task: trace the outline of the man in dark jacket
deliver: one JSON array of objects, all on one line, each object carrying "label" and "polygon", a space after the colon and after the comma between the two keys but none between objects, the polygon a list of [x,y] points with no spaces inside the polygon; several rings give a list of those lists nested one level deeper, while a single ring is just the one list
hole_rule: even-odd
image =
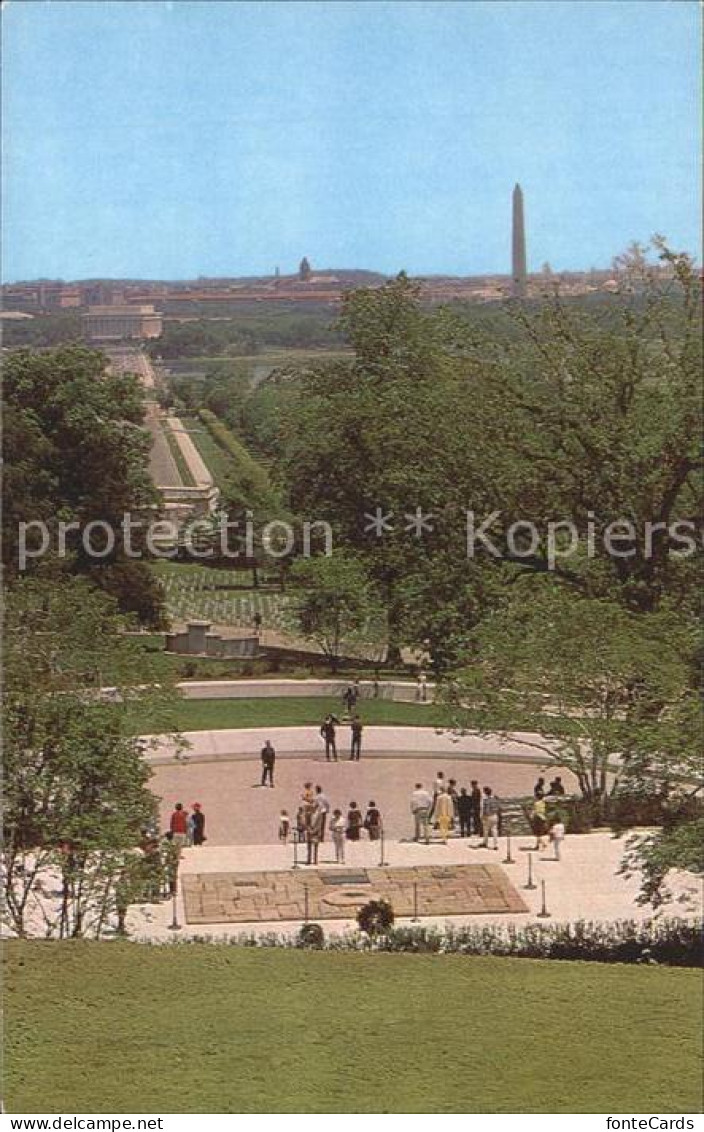
[{"label": "man in dark jacket", "polygon": [[329,762],[332,754],[334,761],[338,761],[336,742],[336,729],[335,724],[337,721],[335,717],[329,714],[326,717],[320,729],[320,733],[325,742],[325,752],[326,758]]},{"label": "man in dark jacket", "polygon": [[363,725],[358,715],[355,715],[351,723],[351,745],[350,760],[355,761],[359,761],[361,753],[361,748]]},{"label": "man in dark jacket", "polygon": [[267,740],[261,752],[262,771],[261,784],[262,788],[267,785],[267,779],[269,785],[274,788],[274,768],[276,755],[270,740]]},{"label": "man in dark jacket", "polygon": [[471,799],[471,812],[472,834],[481,835],[482,831],[481,815],[482,805],[482,794],[477,780],[472,780],[470,797]]},{"label": "man in dark jacket", "polygon": [[459,833],[462,838],[470,836],[472,827],[472,799],[467,793],[466,788],[462,787],[457,798],[457,815],[459,823]]}]

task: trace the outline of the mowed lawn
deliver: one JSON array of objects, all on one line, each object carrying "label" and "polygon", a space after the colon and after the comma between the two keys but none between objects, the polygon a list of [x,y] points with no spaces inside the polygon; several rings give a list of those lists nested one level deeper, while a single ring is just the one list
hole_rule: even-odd
[{"label": "mowed lawn", "polygon": [[6,1048],[6,1105],[8,1112],[279,1113],[697,1112],[701,1104],[700,973],[694,970],[490,958],[251,950],[220,945],[150,946],[118,942],[12,942],[5,949]]},{"label": "mowed lawn", "polygon": [[[343,711],[339,698],[333,697],[289,697],[215,700],[181,700],[174,709],[175,726],[184,731],[236,728],[319,725],[329,711],[342,719]],[[357,710],[363,723],[405,726],[438,726],[451,723],[449,709],[431,704],[399,703],[380,700],[362,700]],[[149,716],[135,717],[134,726],[136,731],[147,734],[149,730]]]}]

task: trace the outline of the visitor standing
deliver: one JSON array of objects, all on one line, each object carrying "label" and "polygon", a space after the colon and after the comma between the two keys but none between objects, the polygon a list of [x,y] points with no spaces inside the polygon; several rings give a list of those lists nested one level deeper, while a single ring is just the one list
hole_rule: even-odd
[{"label": "visitor standing", "polygon": [[550,784],[550,788],[548,792],[549,796],[565,796],[565,789],[560,776],[557,776]]},{"label": "visitor standing", "polygon": [[468,794],[466,788],[462,787],[457,800],[457,813],[459,825],[460,838],[470,837],[472,828],[472,799]]},{"label": "visitor standing", "polygon": [[416,783],[410,802],[410,807],[414,820],[414,842],[424,841],[429,844],[429,823],[433,800],[430,792],[423,788],[422,783]]},{"label": "visitor standing", "polygon": [[330,829],[335,851],[335,857],[336,863],[344,863],[345,859],[345,823],[341,809],[334,809],[333,816],[330,825]]},{"label": "visitor standing", "polygon": [[447,790],[452,802],[453,810],[453,829],[458,817],[458,803],[459,793],[457,787],[456,779],[450,779],[448,783]]},{"label": "visitor standing", "polygon": [[280,814],[279,818],[278,837],[279,841],[284,845],[288,844],[288,839],[290,831],[290,820],[287,810],[283,809]]},{"label": "visitor standing", "polygon": [[470,794],[471,802],[472,831],[476,836],[481,836],[482,832],[481,811],[482,813],[482,794],[477,780],[471,780],[471,788]]},{"label": "visitor standing", "polygon": [[360,841],[360,832],[363,824],[363,820],[361,812],[358,807],[356,802],[351,802],[347,817],[346,836],[348,841]]},{"label": "visitor standing", "polygon": [[499,800],[493,793],[492,788],[485,786],[482,808],[483,847],[488,849],[490,837],[493,842],[492,846],[493,850],[498,850],[498,834],[499,820],[501,808]]},{"label": "visitor standing", "polygon": [[188,816],[181,802],[175,804],[175,808],[171,815],[170,822],[170,830],[172,843],[179,851],[187,844],[188,826]]},{"label": "visitor standing", "polygon": [[381,832],[381,814],[373,800],[369,802],[367,811],[364,820],[364,827],[367,831],[371,841],[380,840]]},{"label": "visitor standing", "polygon": [[564,823],[561,818],[554,822],[551,828],[550,835],[553,845],[555,861],[561,860],[561,849],[562,843],[565,837],[566,831]]},{"label": "visitor standing", "polygon": [[262,773],[261,780],[261,787],[267,786],[267,782],[273,789],[274,783],[275,750],[268,738],[261,752]]},{"label": "visitor standing", "polygon": [[194,802],[191,816],[192,836],[192,844],[195,846],[201,846],[206,839],[205,834],[205,817],[200,803]]},{"label": "visitor standing", "polygon": [[303,843],[305,839],[307,818],[307,810],[305,805],[300,805],[297,811],[296,818],[296,825],[298,841],[299,843]]},{"label": "visitor standing", "polygon": [[324,842],[328,812],[329,813],[332,805],[320,785],[316,785],[315,790],[315,805],[317,810],[321,813],[320,832],[319,842]]},{"label": "visitor standing", "polygon": [[321,838],[321,831],[323,820],[323,812],[316,807],[309,816],[306,839],[307,845],[307,865],[318,864],[318,851]]},{"label": "visitor standing", "polygon": [[533,789],[533,794],[535,799],[542,799],[545,794],[545,781],[544,777],[539,777]]},{"label": "visitor standing", "polygon": [[327,761],[331,761],[331,755],[334,761],[338,761],[336,742],[336,717],[330,714],[325,717],[320,729],[320,733],[325,742],[325,756]]},{"label": "visitor standing", "polygon": [[537,851],[545,848],[545,839],[548,831],[547,812],[545,799],[541,797],[535,799],[532,810],[531,817],[531,827],[536,839],[536,843],[534,849]]},{"label": "visitor standing", "polygon": [[452,799],[447,790],[444,790],[436,796],[434,812],[440,835],[443,844],[447,844],[449,830],[451,829],[453,816],[453,806]]},{"label": "visitor standing", "polygon": [[314,803],[315,796],[312,782],[305,782],[301,796],[304,806],[309,806]]},{"label": "visitor standing", "polygon": [[349,684],[342,697],[348,716],[352,713],[354,707],[356,702],[356,696],[352,686]]},{"label": "visitor standing", "polygon": [[363,726],[362,722],[359,717],[359,715],[355,715],[351,723],[351,746],[350,761],[359,761],[361,753],[361,749]]}]

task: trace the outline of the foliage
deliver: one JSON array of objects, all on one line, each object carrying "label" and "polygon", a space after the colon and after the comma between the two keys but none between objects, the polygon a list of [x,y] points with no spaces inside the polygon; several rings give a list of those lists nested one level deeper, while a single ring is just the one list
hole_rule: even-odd
[{"label": "foliage", "polygon": [[700,876],[704,873],[704,817],[700,811],[698,815],[686,816],[678,821],[671,821],[661,830],[643,835],[634,835],[627,843],[627,851],[620,871],[629,876],[637,872],[641,874],[642,880],[639,902],[657,907],[672,899],[667,884],[668,874],[673,870],[685,870]]},{"label": "foliage", "polygon": [[291,629],[296,634],[317,644],[329,660],[332,671],[336,671],[343,653],[365,644],[369,645],[378,640],[378,625],[381,618],[381,612],[376,594],[360,562],[352,556],[335,555],[299,559],[292,568],[290,574],[290,603],[286,608]]},{"label": "foliage", "polygon": [[[453,667],[473,627],[503,600],[519,575],[537,583],[549,571],[574,595],[611,601],[640,613],[667,605],[689,614],[696,608],[699,569],[677,524],[695,521],[701,500],[701,457],[697,444],[701,405],[701,330],[700,283],[693,261],[655,242],[660,263],[652,268],[639,248],[616,264],[619,293],[598,303],[564,301],[554,287],[538,302],[511,305],[482,321],[459,310],[422,310],[417,290],[404,276],[379,289],[354,291],[345,298],[341,326],[355,352],[353,362],[315,366],[298,375],[302,393],[286,406],[278,463],[294,508],[332,522],[338,544],[359,554],[381,591],[389,619],[392,648],[401,643],[427,645],[437,670]],[[495,516],[490,530],[496,554],[480,544],[469,563],[466,533],[468,507],[480,519]],[[634,525],[633,554],[612,554],[605,532],[616,521]],[[573,522],[582,541],[570,557],[565,529],[557,533],[552,555],[548,522]],[[378,507],[392,518],[393,529],[378,537],[364,521]],[[509,540],[508,533],[517,519],[535,525],[536,544]],[[418,536],[406,525],[417,507],[433,517],[432,530]]]},{"label": "foliage", "polygon": [[266,472],[251,456],[240,440],[209,409],[200,409],[199,416],[213,438],[228,456],[230,465],[227,490],[229,504],[238,508],[256,510],[258,506],[269,503],[272,490]]},{"label": "foliage", "polygon": [[254,354],[258,348],[257,338],[250,331],[241,327],[237,320],[223,321],[202,320],[181,322],[166,321],[161,337],[148,345],[151,355],[165,358],[194,357],[210,354],[227,353],[232,356]]},{"label": "foliage", "polygon": [[297,938],[299,946],[307,948],[320,949],[324,946],[325,938],[324,930],[320,924],[314,923],[306,923],[301,926]]},{"label": "foliage", "polygon": [[394,922],[394,912],[390,902],[383,900],[371,900],[360,908],[357,914],[357,920],[360,930],[372,939],[386,935],[392,927]]},{"label": "foliage", "polygon": [[50,348],[71,343],[79,343],[83,336],[83,331],[80,313],[74,310],[37,315],[31,318],[3,321],[3,345],[9,349],[25,347],[34,348]]},{"label": "foliage", "polygon": [[[136,378],[129,375],[105,377],[105,358],[99,353],[80,346],[65,347],[39,354],[24,350],[9,353],[4,366],[4,451],[6,465],[3,520],[3,556],[10,578],[18,571],[20,523],[45,522],[51,543],[46,556],[28,559],[28,570],[44,569],[48,558],[68,570],[92,573],[108,589],[113,583],[123,611],[138,610],[148,623],[158,624],[162,610],[162,595],[146,576],[137,583],[137,575],[149,573],[146,563],[132,561],[128,568],[120,548],[121,525],[126,512],[137,517],[157,501],[148,471],[149,435],[143,427],[143,397]],[[96,559],[87,551],[80,533],[90,522],[104,522],[116,533],[115,550]],[[66,555],[57,561],[60,522],[76,524],[65,536]],[[128,570],[138,596],[133,604],[131,588],[122,585]],[[94,543],[103,550],[98,534]],[[133,541],[139,550],[138,532]]]},{"label": "foliage", "polygon": [[694,701],[691,664],[696,638],[687,622],[668,612],[634,614],[613,602],[577,597],[547,582],[541,589],[516,587],[513,602],[486,618],[473,637],[472,663],[448,686],[444,697],[455,709],[457,726],[462,730],[469,714],[472,725],[510,737],[517,717],[531,722],[541,737],[525,740],[545,754],[547,763],[574,771],[585,799],[600,801],[622,784],[647,781],[652,792],[666,792],[675,779],[697,780],[700,770],[697,736],[688,707]]},{"label": "foliage", "polygon": [[[173,695],[160,656],[145,653],[134,638],[126,636],[114,603],[84,579],[66,578],[50,582],[29,578],[18,581],[9,594],[6,621],[3,770],[4,788],[4,902],[7,919],[14,933],[43,930],[47,935],[78,936],[90,929],[98,935],[105,927],[118,884],[124,889],[130,859],[143,829],[153,821],[155,799],[146,786],[151,773],[143,757],[143,743],[133,735],[132,711],[145,709],[168,732]],[[42,897],[58,876],[63,899],[57,920],[52,917],[53,902]],[[115,689],[109,709],[101,700],[102,673],[109,669]]]}]

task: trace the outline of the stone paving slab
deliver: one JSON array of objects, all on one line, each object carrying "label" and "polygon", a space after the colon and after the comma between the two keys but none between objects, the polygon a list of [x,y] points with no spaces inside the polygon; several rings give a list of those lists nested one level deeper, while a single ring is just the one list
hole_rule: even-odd
[{"label": "stone paving slab", "polygon": [[298,870],[233,873],[212,872],[185,874],[181,880],[186,922],[192,924],[271,922],[306,919],[325,920],[354,916],[358,908],[372,899],[388,899],[398,916],[411,916],[414,911],[414,885],[419,915],[434,916],[527,913],[528,909],[502,868],[494,865],[450,865],[440,868],[428,866],[396,868],[352,868],[334,873],[324,869],[302,868]]}]

